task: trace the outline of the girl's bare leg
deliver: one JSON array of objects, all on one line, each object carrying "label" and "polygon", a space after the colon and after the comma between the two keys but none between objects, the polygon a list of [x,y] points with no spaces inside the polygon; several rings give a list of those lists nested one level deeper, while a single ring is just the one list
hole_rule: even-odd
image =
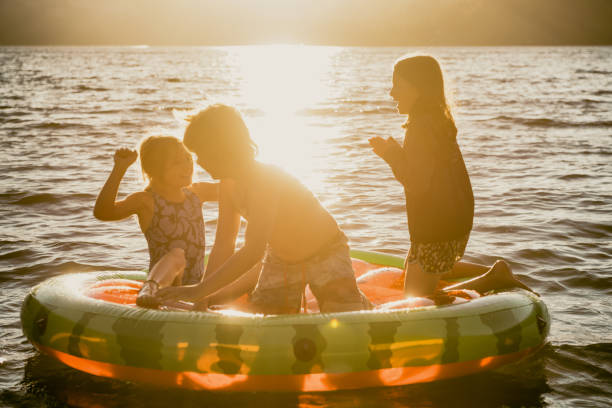
[{"label": "girl's bare leg", "polygon": [[172,285],[175,279],[180,279],[184,270],[186,264],[184,250],[180,248],[173,248],[158,261],[153,267],[149,273],[147,281],[143,285],[136,299],[136,304],[143,307],[155,308],[160,304],[155,295],[158,289]]},{"label": "girl's bare leg", "polygon": [[[442,275],[442,279],[453,279],[469,277],[474,277],[469,280],[445,287],[443,291],[448,291],[462,289],[470,289],[478,291],[480,293],[485,293],[491,290],[504,289],[516,287],[538,294],[517,279],[512,272],[510,267],[504,260],[498,260],[490,267],[484,265],[461,261],[457,262],[454,266],[452,270]],[[435,290],[440,276],[423,272],[417,263],[407,265],[404,286],[405,293],[410,296],[424,296],[431,295]]]},{"label": "girl's bare leg", "polygon": [[415,297],[422,296],[427,296],[434,293],[441,275],[424,272],[417,263],[411,263],[406,266],[406,271],[404,281],[404,293],[409,296]]},{"label": "girl's bare leg", "polygon": [[483,274],[487,272],[490,268],[489,266],[463,261],[456,262],[451,271],[443,274],[442,277],[444,279],[455,279],[478,276]]}]

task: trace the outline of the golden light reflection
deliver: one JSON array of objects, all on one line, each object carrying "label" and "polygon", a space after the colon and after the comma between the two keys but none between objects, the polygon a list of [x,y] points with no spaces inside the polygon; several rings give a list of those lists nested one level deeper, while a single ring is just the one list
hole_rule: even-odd
[{"label": "golden light reflection", "polygon": [[212,342],[214,343],[210,343],[210,347],[212,348],[223,347],[221,348],[236,349],[242,351],[254,352],[258,352],[261,346],[257,345],[237,344],[226,344],[218,343]]},{"label": "golden light reflection", "polygon": [[481,367],[485,367],[491,364],[494,360],[493,356],[488,356],[490,357],[486,357],[480,360],[479,366]]},{"label": "golden light reflection", "polygon": [[260,148],[259,160],[278,165],[296,176],[311,188],[315,187],[321,180],[312,177],[312,161],[317,155],[317,140],[323,140],[320,127],[314,128],[308,124],[307,111],[318,107],[328,99],[330,91],[329,78],[333,56],[341,49],[336,47],[315,47],[299,45],[268,45],[252,47],[240,47],[237,56],[240,68],[239,72],[241,95],[240,100],[249,111],[246,116],[251,135]]},{"label": "golden light reflection", "polygon": [[178,352],[178,356],[177,357],[178,361],[183,361],[186,353],[186,349],[188,348],[189,344],[188,342],[178,342],[177,345]]},{"label": "golden light reflection", "polygon": [[243,80],[242,88],[244,93],[243,98],[250,107],[263,111],[265,115],[283,116],[294,114],[298,111],[315,105],[327,97],[324,80],[325,74],[329,69],[330,57],[337,53],[339,48],[329,47],[317,47],[298,45],[267,45],[265,46],[247,47],[241,48],[239,55],[240,63],[240,73]]},{"label": "golden light reflection", "polygon": [[444,343],[442,339],[425,339],[423,340],[417,340],[398,342],[379,344],[370,344],[369,347],[372,350],[393,350],[400,349],[408,347],[415,347],[436,345],[440,346]]},{"label": "golden light reflection", "polygon": [[[53,344],[60,341],[71,337],[72,333],[65,332],[63,333],[58,333],[52,336],[49,340],[49,344]],[[106,343],[107,340],[103,338],[94,337],[81,335],[79,338],[80,341],[85,341],[93,343]]]},{"label": "golden light reflection", "polygon": [[[407,366],[368,371],[340,373],[315,373],[300,375],[247,375],[243,373],[231,375],[207,372],[200,367],[204,354],[198,362],[198,369],[202,372],[185,371],[179,372],[119,365],[77,357],[39,344],[34,344],[40,351],[50,355],[69,366],[94,375],[159,385],[166,387],[177,386],[193,389],[218,389],[242,391],[328,391],[340,389],[349,389],[409,384],[439,380],[461,376],[497,367],[520,359],[538,350],[540,347],[531,348],[514,353],[487,357],[482,359],[443,364],[435,364],[427,366]],[[217,361],[216,353],[210,353],[209,361]]]},{"label": "golden light reflection", "polygon": [[183,372],[182,375],[193,384],[187,384],[189,388],[198,389],[212,389],[210,390],[229,388],[234,385],[246,382],[248,380],[248,376],[244,375],[230,375],[211,373],[204,374],[193,372]]}]

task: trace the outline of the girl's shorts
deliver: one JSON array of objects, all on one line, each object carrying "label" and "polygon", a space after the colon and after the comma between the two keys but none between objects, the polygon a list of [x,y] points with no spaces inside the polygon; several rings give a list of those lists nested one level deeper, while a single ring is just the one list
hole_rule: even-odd
[{"label": "girl's shorts", "polygon": [[405,261],[405,266],[417,263],[423,271],[427,273],[438,274],[443,274],[452,270],[454,265],[464,254],[469,238],[469,233],[464,236],[455,240],[441,242],[425,243],[412,242],[410,249]]}]

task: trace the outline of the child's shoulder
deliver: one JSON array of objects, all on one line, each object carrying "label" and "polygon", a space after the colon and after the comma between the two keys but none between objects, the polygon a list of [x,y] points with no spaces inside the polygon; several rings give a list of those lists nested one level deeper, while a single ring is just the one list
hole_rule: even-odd
[{"label": "child's shoulder", "polygon": [[127,215],[133,214],[135,213],[141,215],[146,214],[153,210],[154,205],[154,201],[152,196],[149,192],[145,191],[139,191],[130,194],[123,199],[119,204],[126,212],[127,210]]},{"label": "child's shoulder", "polygon": [[299,180],[289,172],[275,164],[266,164],[261,164],[260,177],[261,181],[267,183],[273,183],[279,185],[294,185],[301,184]]},{"label": "child's shoulder", "polygon": [[217,189],[220,183],[216,182],[196,182],[187,187],[188,190],[193,191],[199,189]]},{"label": "child's shoulder", "polygon": [[449,119],[440,114],[431,113],[427,113],[412,119],[407,127],[407,135],[408,135],[426,145],[433,147],[439,147],[454,141],[454,134],[449,124]]},{"label": "child's shoulder", "polygon": [[268,163],[257,162],[257,164],[252,174],[253,178],[262,181],[269,181],[282,178],[287,176],[287,172],[280,167],[276,165]]},{"label": "child's shoulder", "polygon": [[250,191],[255,191],[261,194],[278,194],[276,193],[291,191],[300,186],[302,186],[298,179],[282,168],[276,165],[267,163],[258,163],[257,167],[252,173],[249,181],[243,187]]},{"label": "child's shoulder", "polygon": [[407,126],[407,130],[431,130],[435,128],[439,127],[443,120],[441,116],[432,112],[425,112],[410,118]]},{"label": "child's shoulder", "polygon": [[212,182],[198,182],[190,185],[187,189],[195,194],[199,198],[201,202],[210,201],[218,201],[220,183]]},{"label": "child's shoulder", "polygon": [[145,205],[153,205],[154,200],[151,192],[146,190],[141,191],[135,192],[129,195],[126,199],[130,199],[135,202],[138,203]]}]

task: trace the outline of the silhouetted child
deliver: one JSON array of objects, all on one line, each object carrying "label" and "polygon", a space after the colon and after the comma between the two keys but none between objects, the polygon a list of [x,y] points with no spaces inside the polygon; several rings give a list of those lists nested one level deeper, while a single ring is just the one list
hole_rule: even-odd
[{"label": "silhouetted child", "polygon": [[[197,285],[159,290],[160,299],[203,301],[241,277],[265,256],[257,284],[250,296],[250,310],[267,314],[294,313],[299,311],[306,283],[310,286],[322,312],[336,312],[357,310],[370,307],[370,303],[357,287],[346,238],[332,216],[305,186],[281,169],[255,160],[256,147],[239,112],[230,106],[217,104],[209,107],[193,117],[185,131],[184,144],[197,155],[197,163],[216,179],[220,179],[219,216],[215,242],[204,279]],[[244,246],[235,252],[235,245],[241,216],[248,220]]]},{"label": "silhouetted child", "polygon": [[143,173],[149,179],[149,184],[144,190],[130,194],[125,199],[117,201],[116,197],[119,185],[126,171],[139,155],[136,151],[123,148],[116,151],[114,155],[114,166],[96,201],[94,212],[95,217],[104,221],[122,220],[136,213],[141,230],[147,240],[150,258],[148,279],[144,284],[137,297],[137,304],[146,307],[156,307],[159,301],[155,296],[158,289],[174,284],[191,284],[200,282],[204,272],[205,235],[202,208],[203,201],[218,201],[218,183],[192,183],[193,163],[191,155],[180,141],[174,137],[152,136],[144,140],[140,146],[140,159]]},{"label": "silhouetted child", "polygon": [[[404,124],[405,134],[403,145],[398,144],[393,138],[374,137],[369,140],[374,152],[389,164],[395,177],[404,187],[411,244],[406,260],[405,291],[412,296],[422,296],[432,294],[435,290],[440,277],[484,275],[477,279],[470,281],[469,288],[481,291],[512,286],[527,287],[515,279],[506,263],[500,260],[490,267],[458,261],[464,253],[472,227],[474,212],[474,200],[469,176],[456,140],[457,129],[445,96],[442,72],[437,61],[432,56],[414,56],[399,60],[394,66],[391,96],[397,103],[398,113],[408,115],[408,121]],[[468,288],[467,283],[453,286],[453,288]]]}]

